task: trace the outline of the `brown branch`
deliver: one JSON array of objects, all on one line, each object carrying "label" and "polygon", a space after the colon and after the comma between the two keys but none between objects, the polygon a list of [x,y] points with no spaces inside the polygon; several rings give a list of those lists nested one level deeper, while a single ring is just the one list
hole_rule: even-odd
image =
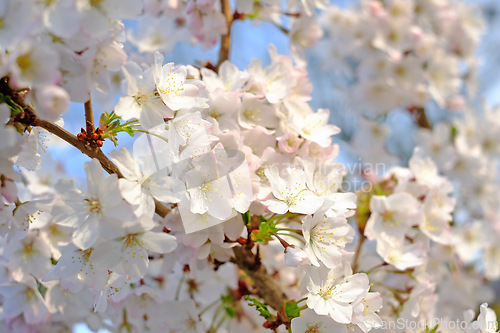
[{"label": "brown branch", "polygon": [[75,135],[69,132],[63,128],[51,122],[37,118],[32,125],[37,126],[43,128],[62,139],[81,151],[83,153],[91,158],[95,158],[98,159],[102,166],[108,173],[112,174],[116,174],[120,178],[124,178],[117,166],[110,160],[107,157],[100,149],[94,150],[87,148],[84,142],[80,141]]},{"label": "brown branch", "polygon": [[[123,176],[118,168],[100,149],[96,150],[89,149],[82,141],[79,141],[77,137],[63,128],[51,122],[39,119],[36,119],[32,125],[41,127],[72,145],[90,158],[96,158],[100,163],[104,170],[105,170],[110,174],[117,174],[118,178],[123,178]],[[155,199],[155,212],[163,218],[170,212],[170,209]]]},{"label": "brown branch", "polygon": [[424,108],[422,107],[409,107],[408,110],[410,113],[414,114],[415,119],[416,123],[419,127],[428,129],[432,129],[432,126],[428,119]]},{"label": "brown branch", "polygon": [[84,105],[85,109],[86,129],[88,135],[92,134],[94,131],[94,119],[93,114],[92,101],[90,93],[89,94],[89,99]]},{"label": "brown branch", "polygon": [[362,250],[362,247],[366,238],[363,234],[360,234],[359,239],[355,253],[353,261],[352,268],[353,273],[357,273],[358,269],[360,255]]},{"label": "brown branch", "polygon": [[267,272],[265,266],[260,262],[260,258],[256,255],[246,246],[242,246],[240,247],[234,247],[233,252],[235,256],[234,261],[240,269],[242,269],[252,280],[257,288],[257,295],[263,299],[265,303],[269,305],[278,311],[282,308],[287,300],[287,296],[283,292],[277,284]]},{"label": "brown branch", "polygon": [[229,59],[229,55],[231,42],[231,27],[233,20],[233,16],[231,12],[230,1],[228,0],[221,0],[221,6],[222,12],[225,18],[227,30],[226,34],[221,36],[221,45],[219,53],[219,57],[217,65],[215,67],[217,72],[223,62]]}]

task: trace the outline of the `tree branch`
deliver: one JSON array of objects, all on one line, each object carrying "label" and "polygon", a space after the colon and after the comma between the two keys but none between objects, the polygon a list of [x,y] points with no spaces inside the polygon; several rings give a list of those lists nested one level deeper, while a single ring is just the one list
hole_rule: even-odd
[{"label": "tree branch", "polygon": [[260,262],[260,258],[251,251],[251,249],[245,246],[235,247],[232,249],[235,256],[234,261],[240,269],[242,269],[252,280],[257,288],[257,295],[263,299],[265,303],[269,305],[278,311],[280,310],[287,300],[287,297],[281,289],[267,272],[265,266]]},{"label": "tree branch", "polygon": [[[83,142],[79,141],[77,137],[63,128],[51,122],[39,119],[36,119],[32,125],[43,128],[62,139],[81,151],[83,153],[91,158],[96,158],[100,163],[104,170],[105,170],[110,174],[116,174],[120,178],[124,178],[118,167],[99,149],[95,150],[88,149],[86,145]],[[155,199],[155,212],[163,218],[170,212],[170,209]]]},{"label": "tree branch", "polygon": [[415,119],[416,123],[419,127],[428,129],[432,129],[432,126],[428,119],[424,108],[422,107],[409,107],[408,110],[410,113],[414,114]]},{"label": "tree branch", "polygon": [[90,93],[89,94],[89,99],[84,105],[85,109],[86,129],[87,132],[89,136],[90,135],[94,132],[94,119],[93,114],[92,101]]},{"label": "tree branch", "polygon": [[355,254],[352,265],[352,269],[353,273],[358,273],[359,257],[362,250],[362,247],[366,238],[363,234],[360,234],[356,250],[355,249]]},{"label": "tree branch", "polygon": [[217,65],[215,67],[217,72],[223,62],[229,59],[230,46],[231,42],[231,27],[233,20],[233,16],[231,12],[230,1],[228,0],[221,0],[221,9],[226,21],[227,30],[226,34],[221,36],[221,45],[219,53],[219,57]]}]

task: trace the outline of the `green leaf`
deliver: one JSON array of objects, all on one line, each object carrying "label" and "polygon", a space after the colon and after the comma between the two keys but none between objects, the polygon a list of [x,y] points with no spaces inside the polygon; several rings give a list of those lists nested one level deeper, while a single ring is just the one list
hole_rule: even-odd
[{"label": "green leaf", "polygon": [[437,330],[439,325],[437,325],[433,328],[432,329],[427,326],[426,329],[426,331],[424,332],[429,333],[438,333]]},{"label": "green leaf", "polygon": [[259,230],[254,230],[252,231],[250,236],[253,241],[261,243],[265,245],[272,239],[272,234],[277,232],[278,230],[276,226],[273,222],[269,221],[264,221],[266,222],[261,222],[259,226]]},{"label": "green leaf", "polygon": [[450,141],[453,142],[454,142],[455,139],[458,133],[458,131],[456,127],[454,126],[451,127],[450,136]]},{"label": "green leaf", "polygon": [[8,105],[10,110],[11,110],[11,116],[14,116],[24,111],[23,108],[13,101],[11,97],[0,93],[0,103],[4,103]]},{"label": "green leaf", "polygon": [[135,127],[139,126],[137,120],[129,121],[122,124],[121,122],[121,118],[117,115],[113,112],[109,113],[106,112],[101,115],[99,123],[99,127],[103,132],[102,137],[106,139],[107,138],[113,142],[116,147],[117,143],[117,133],[124,132],[134,137],[134,131]]},{"label": "green leaf", "polygon": [[249,226],[250,225],[251,215],[250,217],[250,212],[248,211],[246,212],[241,214],[242,216],[243,221],[246,226]]},{"label": "green leaf", "polygon": [[47,289],[42,283],[38,282],[38,289],[43,299],[44,297],[45,299],[45,295],[47,291]]},{"label": "green leaf", "polygon": [[248,304],[251,306],[255,306],[257,310],[260,314],[260,316],[264,317],[267,320],[272,319],[273,317],[266,305],[253,298],[249,297],[251,296],[246,295],[245,298],[247,300],[252,303]]},{"label": "green leaf", "polygon": [[300,309],[298,305],[297,306],[297,302],[292,300],[285,303],[284,308],[285,313],[289,319],[290,318],[300,317]]}]

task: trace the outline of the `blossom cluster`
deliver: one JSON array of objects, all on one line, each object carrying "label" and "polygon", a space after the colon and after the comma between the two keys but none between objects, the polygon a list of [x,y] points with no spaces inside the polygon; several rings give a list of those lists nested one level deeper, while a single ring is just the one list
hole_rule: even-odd
[{"label": "blossom cluster", "polygon": [[[433,318],[443,318],[439,325],[422,328],[404,327],[405,332],[455,332],[446,324],[461,318],[467,325],[460,332],[489,333],[496,329],[496,315],[486,302],[493,303],[492,288],[483,282],[500,278],[498,235],[498,177],[496,167],[500,129],[496,109],[479,112],[473,108],[437,123],[421,122],[431,98],[442,108],[460,108],[469,102],[460,92],[463,85],[473,91],[474,53],[482,24],[470,6],[445,0],[363,0],[360,10],[335,8],[321,1],[288,1],[284,9],[279,1],[236,0],[234,10],[227,1],[79,0],[32,1],[20,0],[0,5],[0,238],[0,332],[39,332],[70,331],[82,321],[93,331],[103,328],[113,332],[251,332],[267,329],[283,332],[384,332],[384,323],[398,321],[433,323]],[[383,148],[389,129],[380,115],[401,107],[417,115],[416,146],[407,166],[394,166],[384,175],[361,173],[370,186],[351,193],[342,186],[349,178],[340,147],[331,138],[342,130],[330,122],[330,110],[311,106],[312,84],[307,74],[305,49],[313,46],[323,33],[318,22],[325,28],[326,42],[342,62],[331,62],[335,69],[352,71],[354,91],[370,119],[361,119],[351,147],[368,162],[398,162]],[[178,42],[188,40],[208,49],[230,34],[232,19],[270,21],[289,37],[291,57],[269,46],[270,64],[254,58],[244,70],[221,56],[218,63],[180,64],[164,60]],[[70,178],[46,150],[57,135],[91,158],[83,167],[85,175],[82,180]],[[85,125],[78,137],[63,128],[69,101],[85,103]],[[112,113],[103,112],[95,129],[90,96],[104,95],[109,102],[117,96]],[[133,144],[114,149],[106,156],[100,148],[106,139],[117,145],[119,131],[133,136]],[[125,30],[124,19],[137,19],[137,29]],[[317,21],[316,10],[325,9],[322,19]]]},{"label": "blossom cluster", "polygon": [[322,46],[325,63],[355,86],[352,96],[356,109],[370,116],[383,114],[398,108],[424,107],[430,100],[434,100],[439,106],[449,109],[463,109],[464,99],[461,93],[462,81],[468,77],[472,79],[477,63],[474,53],[483,29],[483,24],[476,7],[464,3],[436,0],[368,0],[361,2],[360,8],[341,9],[335,6],[329,6],[320,19],[327,35]]}]

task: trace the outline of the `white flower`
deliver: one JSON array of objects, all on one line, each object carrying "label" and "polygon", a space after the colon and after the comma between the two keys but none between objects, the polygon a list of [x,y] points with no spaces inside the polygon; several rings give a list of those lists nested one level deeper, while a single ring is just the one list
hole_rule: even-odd
[{"label": "white flower", "polygon": [[379,237],[389,240],[398,241],[402,241],[406,232],[414,225],[418,224],[425,218],[422,212],[419,211],[419,203],[413,196],[405,192],[391,194],[389,197],[373,195],[370,201],[370,207],[371,215],[367,222],[364,233],[367,238],[371,240],[379,240]]},{"label": "white flower", "polygon": [[488,308],[488,304],[487,303],[483,303],[480,307],[480,313],[477,319],[477,323],[479,327],[481,333],[496,333],[498,329],[498,325],[497,318],[495,313],[493,309]]},{"label": "white flower", "polygon": [[[187,198],[187,197],[182,199],[178,206],[181,218],[185,233],[188,234],[209,228],[215,226],[232,218],[236,215],[236,211],[232,210],[228,218],[224,219],[219,219],[210,215],[208,212],[201,214],[191,212],[189,200]],[[206,239],[206,231],[200,233],[204,235],[202,238]],[[199,243],[196,247],[202,246]]]},{"label": "white flower", "polygon": [[300,317],[296,317],[292,319],[291,324],[291,328],[293,333],[327,333],[331,332],[340,333],[348,333],[347,328],[345,325],[337,323],[331,318],[327,316],[317,314],[313,311],[306,309]]},{"label": "white flower", "polygon": [[381,239],[377,239],[377,245],[376,249],[378,254],[388,263],[400,270],[405,270],[409,268],[419,266],[425,263],[426,255],[426,241],[422,237],[420,242],[416,242],[409,245],[404,244],[404,242],[392,239],[379,238]]},{"label": "white flower", "polygon": [[373,328],[378,328],[382,326],[382,320],[379,315],[375,313],[381,309],[383,300],[378,292],[368,292],[367,294],[353,303],[353,318],[352,320],[353,324],[357,324],[361,329],[365,333],[369,331]]},{"label": "white flower", "polygon": [[229,178],[223,172],[219,172],[218,163],[215,157],[208,156],[207,160],[197,165],[196,168],[186,173],[187,190],[189,194],[190,208],[191,212],[197,214],[202,214],[207,213],[211,216],[223,221],[228,219],[231,215],[233,206],[231,201],[233,196]]},{"label": "white flower", "polygon": [[109,243],[100,243],[94,247],[83,250],[77,249],[72,243],[62,249],[62,254],[57,263],[41,280],[45,282],[60,279],[66,284],[70,286],[72,292],[78,292],[85,285],[97,290],[101,290],[104,286],[108,278],[108,271],[118,264],[120,258],[111,253]]},{"label": "white flower", "polygon": [[180,65],[175,65],[172,63],[163,64],[163,56],[157,52],[155,54],[155,64],[153,68],[153,72],[156,88],[166,106],[175,111],[181,109],[202,108],[207,108],[206,88],[202,81],[193,79],[187,79],[187,67]]},{"label": "white flower", "polygon": [[7,319],[12,319],[21,314],[22,314],[27,324],[38,324],[42,323],[48,319],[49,313],[41,294],[38,289],[37,283],[33,277],[29,276],[17,283],[13,283],[0,287],[0,293],[4,297],[3,302],[2,316]]},{"label": "white flower", "polygon": [[138,119],[142,126],[148,129],[160,124],[164,123],[164,118],[169,118],[173,117],[173,111],[167,108],[156,91],[153,74],[150,68],[144,71],[135,63],[131,62],[123,66],[122,70],[127,82],[128,86],[126,95],[122,96],[115,107],[115,113],[125,120],[129,120],[134,118]]},{"label": "white flower", "polygon": [[275,198],[263,202],[268,208],[273,213],[283,214],[289,211],[293,213],[308,214],[313,214],[321,207],[323,200],[312,193],[306,186],[306,178],[305,173],[302,169],[294,168],[286,168],[283,172],[283,177],[281,176],[277,166],[274,165],[265,169],[264,173],[271,184],[273,194]]},{"label": "white flower", "polygon": [[[135,213],[139,216],[153,216],[155,208],[155,204],[154,199],[167,203],[175,203],[180,201],[180,196],[185,190],[184,184],[180,181],[170,176],[167,168],[165,167],[159,170],[156,169],[155,163],[138,163],[132,157],[126,148],[123,148],[119,151],[113,151],[109,156],[118,167],[125,178],[119,179],[120,188],[125,199],[130,203],[137,206]],[[161,153],[160,152],[151,152],[153,153]]]},{"label": "white flower", "polygon": [[266,128],[273,129],[279,125],[279,120],[277,116],[277,111],[276,106],[263,99],[251,94],[244,94],[243,100],[238,117],[240,126],[247,129],[260,125]]},{"label": "white flower", "polygon": [[146,14],[141,16],[137,19],[138,23],[138,28],[130,31],[128,37],[131,43],[137,46],[139,52],[151,52],[158,51],[166,53],[171,53],[175,47],[176,43],[184,38],[189,38],[185,34],[171,17],[163,16],[154,16]]},{"label": "white flower", "polygon": [[41,115],[41,118],[48,120],[53,121],[57,120],[62,114],[69,110],[69,106],[70,98],[67,92],[62,88],[58,86],[52,85],[48,85],[36,90],[36,100],[39,107],[37,110],[38,115]]},{"label": "white flower", "polygon": [[331,143],[331,136],[340,133],[340,129],[336,126],[328,124],[330,112],[326,109],[318,109],[318,111],[314,113],[306,115],[294,114],[291,119],[291,127],[297,131],[300,135],[306,139],[316,143],[322,147],[328,147]]},{"label": "white flower", "polygon": [[55,84],[62,74],[58,71],[59,61],[59,56],[56,51],[43,44],[35,44],[24,40],[9,57],[10,63],[10,70],[11,76],[10,83],[17,88],[23,88],[35,86],[38,87],[48,84]]},{"label": "white flower", "polygon": [[354,231],[347,221],[344,217],[325,217],[325,211],[321,210],[313,215],[307,215],[303,221],[302,229],[305,242],[305,251],[313,265],[319,267],[321,262],[328,268],[334,268],[342,263],[342,254],[341,250],[349,243],[353,240],[354,235]]},{"label": "white flower", "polygon": [[111,175],[105,179],[100,163],[94,158],[91,162],[87,162],[84,166],[87,176],[87,193],[82,192],[74,187],[74,182],[63,181],[59,181],[55,188],[61,193],[61,201],[55,205],[52,212],[55,222],[62,225],[76,228],[73,237],[73,241],[79,248],[86,249],[96,243],[102,231],[105,231],[104,237],[113,237],[115,232],[121,227],[122,222],[128,220],[133,215],[131,209],[122,198],[118,185],[118,179],[116,175]]},{"label": "white flower", "polygon": [[347,324],[352,321],[353,309],[351,303],[369,291],[369,284],[368,277],[363,273],[359,273],[348,277],[342,278],[343,271],[341,267],[330,269],[323,267],[316,268],[312,267],[306,270],[306,277],[308,294],[307,295],[307,306],[312,309],[319,315],[330,315],[332,319],[339,323]]},{"label": "white flower", "polygon": [[150,230],[155,226],[152,219],[145,217],[140,220],[140,223],[136,223],[123,228],[119,236],[107,242],[103,246],[107,247],[109,252],[108,256],[119,258],[121,266],[114,269],[123,275],[127,275],[133,278],[142,278],[147,272],[148,265],[149,261],[148,256],[148,251],[156,253],[168,253],[173,251],[177,247],[176,237],[163,232],[155,232]]}]

